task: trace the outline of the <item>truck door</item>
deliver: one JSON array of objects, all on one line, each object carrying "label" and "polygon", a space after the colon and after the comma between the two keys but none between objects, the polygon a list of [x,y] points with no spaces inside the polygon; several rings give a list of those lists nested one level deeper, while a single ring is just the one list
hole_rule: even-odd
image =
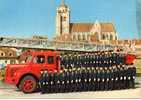
[{"label": "truck door", "polygon": [[33,61],[32,67],[32,71],[35,73],[40,73],[40,71],[45,69],[45,56],[43,55],[36,55],[38,56],[34,56]]},{"label": "truck door", "polygon": [[51,71],[54,71],[56,68],[55,56],[50,55],[52,56],[48,55],[47,58],[47,69]]}]

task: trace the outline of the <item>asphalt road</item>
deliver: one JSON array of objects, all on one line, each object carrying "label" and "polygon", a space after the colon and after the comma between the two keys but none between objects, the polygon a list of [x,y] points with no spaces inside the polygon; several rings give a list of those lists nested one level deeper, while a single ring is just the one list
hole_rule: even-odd
[{"label": "asphalt road", "polygon": [[109,91],[104,91],[88,92],[82,92],[78,93],[80,92],[74,93],[65,93],[49,94],[40,94],[40,92],[35,93],[31,94],[25,94],[20,91],[18,91],[15,87],[4,84],[1,81],[0,84],[0,99],[9,98],[19,98],[17,99],[24,98],[30,98],[34,99],[34,98],[36,99],[49,98],[53,99],[51,98],[63,98],[68,99],[70,98],[75,99],[79,98],[81,99],[88,98],[92,99],[90,98],[141,98],[141,77],[137,77],[136,80],[136,88],[134,89],[119,90]]}]

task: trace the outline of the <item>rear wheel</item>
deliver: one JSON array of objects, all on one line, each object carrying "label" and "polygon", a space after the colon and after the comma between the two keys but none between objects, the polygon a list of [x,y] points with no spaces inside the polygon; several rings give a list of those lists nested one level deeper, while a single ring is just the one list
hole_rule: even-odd
[{"label": "rear wheel", "polygon": [[25,76],[21,81],[19,85],[19,89],[25,93],[32,93],[36,90],[37,86],[37,82],[35,78],[33,76],[27,75],[29,76]]}]

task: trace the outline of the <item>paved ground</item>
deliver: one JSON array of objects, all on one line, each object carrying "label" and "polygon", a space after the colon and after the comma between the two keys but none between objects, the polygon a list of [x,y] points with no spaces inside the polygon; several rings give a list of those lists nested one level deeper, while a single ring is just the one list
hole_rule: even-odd
[{"label": "paved ground", "polygon": [[136,80],[136,88],[134,89],[121,90],[107,91],[92,92],[88,92],[74,93],[66,93],[50,94],[43,94],[37,93],[29,94],[25,94],[17,90],[15,87],[3,84],[4,83],[0,83],[0,99],[5,98],[39,98],[37,99],[42,98],[83,98],[81,99],[88,98],[141,98],[141,77],[137,77]]}]

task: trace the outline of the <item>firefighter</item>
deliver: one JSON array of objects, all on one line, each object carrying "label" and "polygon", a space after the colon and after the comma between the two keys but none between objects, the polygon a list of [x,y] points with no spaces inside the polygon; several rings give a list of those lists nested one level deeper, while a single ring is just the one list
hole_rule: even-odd
[{"label": "firefighter", "polygon": [[87,72],[85,68],[83,68],[82,71],[82,80],[81,78],[82,81],[83,89],[81,90],[86,91],[87,89],[87,83],[86,85],[87,81]]},{"label": "firefighter", "polygon": [[108,90],[109,82],[110,77],[110,73],[109,68],[108,70],[106,66],[105,69],[105,88],[104,86],[105,90]]},{"label": "firefighter", "polygon": [[125,86],[124,81],[124,65],[120,65],[120,75],[119,79],[120,85],[120,89],[124,89]]},{"label": "firefighter", "polygon": [[51,93],[55,92],[53,91],[54,81],[54,73],[51,71],[49,71],[49,92]]},{"label": "firefighter", "polygon": [[45,75],[44,71],[39,72],[41,73],[41,78],[40,76],[39,84],[41,91],[42,94],[46,92],[45,89]]},{"label": "firefighter", "polygon": [[97,74],[96,79],[97,77],[96,82],[96,86],[97,84],[96,90],[100,90],[100,70],[98,66],[96,69],[96,76]]},{"label": "firefighter", "polygon": [[100,68],[100,90],[104,90],[104,86],[105,84],[104,85],[105,77],[105,72],[103,68],[101,66]]},{"label": "firefighter", "polygon": [[92,90],[91,86],[92,78],[92,73],[90,68],[88,66],[87,71],[87,81],[88,79],[87,84],[87,91],[91,91]]},{"label": "firefighter", "polygon": [[65,91],[65,71],[66,69],[62,71],[62,76],[61,87],[62,89],[61,88],[62,91],[60,92],[64,93]]},{"label": "firefighter", "polygon": [[69,91],[72,92],[73,92],[74,80],[74,73],[73,69],[68,70],[70,71],[70,79],[69,77],[70,82]]},{"label": "firefighter", "polygon": [[132,63],[131,68],[131,73],[132,71],[131,78],[131,88],[135,88],[135,80],[136,72],[136,68]]},{"label": "firefighter", "polygon": [[127,83],[128,81],[127,85],[127,88],[131,88],[132,84],[132,75],[133,71],[132,70],[131,65],[128,65],[128,70],[127,68],[128,73],[127,71],[128,74],[127,79],[128,77]]},{"label": "firefighter", "polygon": [[128,73],[127,66],[124,66],[123,69],[123,89],[126,89],[127,87],[127,78],[128,74],[127,76]]},{"label": "firefighter", "polygon": [[78,83],[77,74],[77,69],[74,69],[74,79],[73,77],[74,81],[73,87],[75,93],[77,90]]},{"label": "firefighter", "polygon": [[121,74],[120,69],[120,65],[118,65],[116,66],[117,72],[116,71],[117,75],[117,79],[118,79],[116,83],[116,87],[117,85],[116,89],[120,89],[120,80]]},{"label": "firefighter", "polygon": [[81,68],[79,68],[78,71],[77,75],[78,81],[78,87],[77,91],[81,91],[82,87],[82,83],[81,79],[82,77]]},{"label": "firefighter", "polygon": [[59,86],[58,88],[59,92],[62,92],[62,85],[63,77],[62,76],[63,70],[60,70],[59,77],[59,81],[57,82]]},{"label": "firefighter", "polygon": [[109,67],[108,70],[109,68],[109,79],[108,90],[113,90],[114,88],[114,71],[113,67]]},{"label": "firefighter", "polygon": [[92,73],[91,77],[92,81],[91,82],[91,87],[92,91],[95,91],[96,89],[96,70],[93,66],[92,69],[91,75]]},{"label": "firefighter", "polygon": [[54,83],[53,90],[55,93],[59,92],[58,89],[59,86],[57,82],[59,81],[58,75],[59,77],[57,70],[55,70],[54,73]]},{"label": "firefighter", "polygon": [[64,71],[65,77],[65,92],[69,92],[69,70],[65,69],[65,73]]}]

